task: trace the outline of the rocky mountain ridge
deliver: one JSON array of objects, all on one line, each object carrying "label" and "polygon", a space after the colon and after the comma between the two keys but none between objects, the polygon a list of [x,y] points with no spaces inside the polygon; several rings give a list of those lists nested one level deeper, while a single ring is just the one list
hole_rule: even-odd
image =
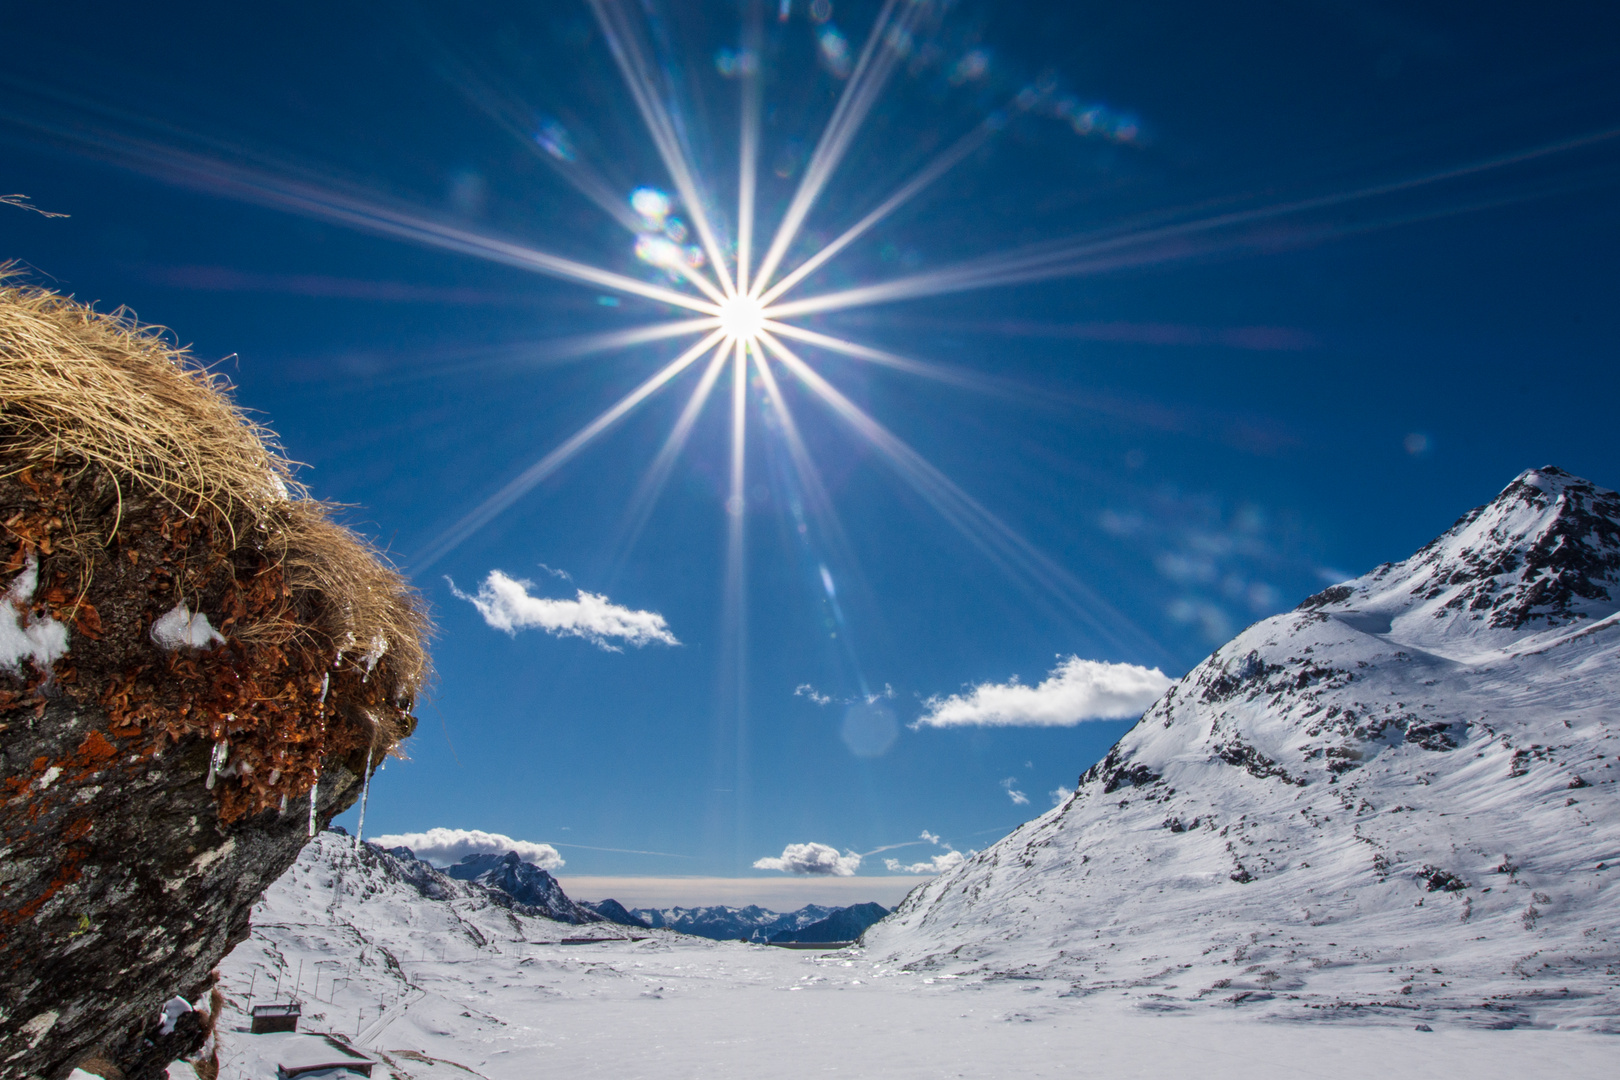
[{"label": "rocky mountain ridge", "polygon": [[841,909],[809,904],[793,912],[781,913],[755,905],[740,907],[714,905],[689,908],[679,906],[665,909],[641,908],[631,909],[631,914],[649,927],[667,929],[713,940],[768,942],[776,935],[799,930],[825,919]]},{"label": "rocky mountain ridge", "polygon": [[1326,591],[1245,631],[1174,685],[1081,781],[1073,798],[915,892],[865,939],[876,956],[920,968],[1070,980],[1074,993],[1128,992],[1150,1008],[1174,1010],[1216,1000],[1291,1016],[1383,1012],[1498,1026],[1557,1024],[1616,1030],[1620,960],[1620,496],[1554,468],[1529,471],[1413,556]]}]

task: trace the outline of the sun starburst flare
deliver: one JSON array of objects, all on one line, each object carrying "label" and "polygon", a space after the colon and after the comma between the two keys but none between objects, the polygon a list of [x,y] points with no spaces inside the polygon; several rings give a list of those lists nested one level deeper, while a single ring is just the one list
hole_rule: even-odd
[{"label": "sun starburst flare", "polygon": [[[1029,400],[1032,391],[995,376],[898,354],[803,325],[805,317],[956,293],[1201,259],[1275,243],[1274,224],[1429,191],[1620,140],[1620,128],[1607,128],[1412,176],[1317,195],[1210,213],[1209,204],[1167,209],[1140,220],[971,258],[886,280],[813,290],[818,273],[1004,130],[1021,111],[1059,116],[1083,136],[1131,142],[1140,132],[1134,120],[1078,107],[1074,98],[1035,85],[1021,90],[934,156],[844,230],[806,251],[801,234],[894,72],[948,5],[938,0],[885,0],[858,51],[839,34],[826,57],[843,89],[766,241],[758,185],[763,108],[763,9],[758,0],[745,0],[740,52],[723,49],[740,91],[736,218],[722,222],[686,147],[691,125],[674,104],[682,98],[672,67],[658,65],[645,10],[624,0],[587,0],[674,193],[646,187],[620,197],[557,123],[544,120],[536,131],[528,108],[481,83],[469,67],[444,57],[449,80],[484,115],[519,138],[578,192],[633,235],[635,253],[662,281],[611,270],[489,233],[335,181],[329,170],[301,169],[239,145],[188,136],[192,149],[174,144],[175,129],[144,138],[134,132],[154,125],[136,115],[63,97],[44,110],[0,103],[0,121],[161,181],[661,304],[679,314],[633,327],[526,345],[527,361],[585,357],[695,337],[659,369],[455,521],[408,561],[417,573],[438,562],[693,367],[702,373],[626,509],[624,534],[633,540],[649,515],[699,419],[729,369],[732,457],[725,508],[729,525],[728,580],[741,573],[750,385],[758,388],[757,410],[773,419],[800,489],[793,497],[817,519],[823,541],[837,548],[841,531],[782,389],[788,382],[827,409],[970,542],[1042,604],[1053,604],[1106,639],[1152,655],[1159,647],[1112,611],[1075,576],[1043,554],[837,389],[817,368],[817,355],[832,355],[987,394]],[[1506,194],[1468,197],[1320,222],[1300,233],[1316,242],[1538,198],[1547,186],[1532,181]]]},{"label": "sun starburst flare", "polygon": [[[758,62],[739,63],[741,107],[736,235],[730,242],[710,213],[700,175],[688,159],[668,104],[673,97],[625,5],[609,0],[592,0],[591,7],[648,133],[666,168],[675,195],[644,187],[630,194],[638,259],[666,274],[669,286],[637,282],[634,290],[605,271],[535,263],[542,272],[673,304],[699,315],[666,324],[669,336],[702,335],[699,340],[464,516],[411,560],[418,571],[436,563],[651,397],[707,358],[697,384],[632,499],[625,523],[630,539],[637,535],[725,369],[730,368],[730,467],[725,511],[729,520],[726,582],[728,622],[739,622],[743,555],[749,380],[757,376],[803,496],[824,535],[838,547],[842,529],[778,380],[776,368],[829,409],[980,550],[1032,590],[1067,601],[1068,608],[1111,636],[1122,625],[1082,583],[1039,552],[838,390],[783,340],[923,377],[985,390],[993,380],[841,339],[786,321],[817,298],[795,296],[817,271],[984,144],[1001,123],[987,119],[954,143],[843,232],[791,264],[788,260],[805,222],[835,174],[919,23],[934,7],[928,0],[886,0],[849,70],[842,92],[756,266],[753,261],[758,223],[757,178],[762,98]],[[756,3],[747,9],[743,30],[745,54],[759,56],[760,10]],[[580,179],[581,191],[600,186]],[[643,341],[664,331],[642,331]]]}]

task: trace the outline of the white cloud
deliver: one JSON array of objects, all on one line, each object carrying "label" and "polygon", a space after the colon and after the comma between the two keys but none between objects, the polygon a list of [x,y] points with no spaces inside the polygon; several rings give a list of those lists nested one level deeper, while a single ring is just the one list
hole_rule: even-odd
[{"label": "white cloud", "polygon": [[615,640],[639,647],[652,642],[679,645],[661,614],[632,609],[611,603],[606,596],[579,590],[575,600],[531,596],[532,582],[507,576],[499,570],[491,570],[475,596],[463,593],[450,581],[451,591],[459,598],[472,602],[489,626],[514,635],[519,629],[539,629],[558,637],[579,636],[606,650],[618,651]]},{"label": "white cloud", "polygon": [[1059,787],[1048,793],[1052,800],[1054,806],[1060,806],[1074,795],[1074,791],[1060,785]]},{"label": "white cloud", "polygon": [[477,830],[452,829],[439,827],[422,832],[376,836],[367,841],[386,849],[401,846],[409,847],[419,859],[441,866],[448,866],[471,854],[504,854],[514,851],[524,860],[548,871],[563,867],[564,861],[556,849],[548,844],[518,840],[505,835]]},{"label": "white cloud", "polygon": [[921,833],[919,839],[937,845],[941,845],[942,841],[940,836],[925,829]]},{"label": "white cloud", "polygon": [[818,693],[811,684],[806,683],[798,686],[793,695],[806,697],[813,703],[819,706],[829,705],[833,699],[828,695]]},{"label": "white cloud", "polygon": [[1001,785],[1008,795],[1014,805],[1028,805],[1029,799],[1027,794],[1016,788],[1017,781],[1015,777],[1009,777],[1002,780]]},{"label": "white cloud", "polygon": [[962,852],[951,850],[935,856],[928,860],[910,864],[903,864],[899,859],[889,858],[885,860],[885,866],[891,873],[922,874],[939,874],[955,868],[966,860]]},{"label": "white cloud", "polygon": [[915,722],[912,727],[993,726],[1070,726],[1089,720],[1127,718],[1144,712],[1173,682],[1158,669],[1129,664],[1092,661],[1070,656],[1049,673],[1046,679],[1034,687],[1020,683],[1016,677],[1004,684],[982,683],[963,694],[931,697],[924,702],[929,711]]},{"label": "white cloud", "polygon": [[866,693],[850,697],[836,699],[829,695],[818,692],[812,684],[804,683],[795,688],[794,696],[806,697],[813,703],[819,706],[823,706],[831,704],[850,705],[863,702],[868,705],[873,705],[881,701],[894,699],[897,695],[892,686],[886,683],[882,691]]},{"label": "white cloud", "polygon": [[795,874],[845,877],[854,875],[861,864],[862,856],[853,852],[840,853],[829,845],[813,842],[802,844],[788,844],[780,857],[768,857],[757,860],[753,865],[755,869],[776,870]]}]

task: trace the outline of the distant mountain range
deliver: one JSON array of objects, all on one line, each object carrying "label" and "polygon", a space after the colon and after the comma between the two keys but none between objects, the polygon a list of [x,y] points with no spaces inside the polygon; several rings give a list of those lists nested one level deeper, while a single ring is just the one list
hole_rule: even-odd
[{"label": "distant mountain range", "polygon": [[751,905],[742,908],[722,906],[627,909],[615,899],[577,902],[569,898],[553,875],[513,853],[469,855],[441,871],[417,857],[408,847],[398,847],[387,852],[391,859],[382,864],[428,899],[443,900],[464,894],[451,883],[464,883],[487,895],[494,902],[518,912],[571,924],[610,923],[630,928],[665,929],[713,940],[735,940],[765,943],[775,941],[851,941],[889,912],[875,902],[837,909],[813,904],[786,914]]},{"label": "distant mountain range", "polygon": [[772,943],[828,943],[856,941],[870,927],[887,916],[890,910],[873,901],[836,910],[825,918],[796,930],[781,931],[767,939]]},{"label": "distant mountain range", "polygon": [[739,908],[720,905],[691,908],[676,907],[664,909],[636,908],[629,913],[644,926],[662,928],[715,940],[735,940],[765,943],[776,940],[795,940],[781,935],[791,935],[816,925],[848,909],[827,907],[811,904],[789,913],[780,913],[754,905]]},{"label": "distant mountain range", "polygon": [[865,941],[873,958],[918,969],[1069,981],[1076,996],[1132,988],[1168,1011],[1216,1000],[1295,1018],[1384,1014],[1491,1026],[1620,1027],[1620,624],[1620,496],[1552,467],[1528,472],[1411,557],[1323,591],[1293,610],[1253,625],[1172,686],[1108,754],[1081,776],[1072,798],[914,892]]}]

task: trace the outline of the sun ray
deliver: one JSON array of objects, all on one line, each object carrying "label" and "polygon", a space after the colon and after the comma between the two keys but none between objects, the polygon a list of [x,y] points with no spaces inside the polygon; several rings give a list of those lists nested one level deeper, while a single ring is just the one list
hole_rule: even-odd
[{"label": "sun ray", "polygon": [[428,45],[436,50],[438,65],[447,81],[473,106],[582,195],[630,232],[640,232],[642,225],[623,197],[594,169],[575,154],[550,153],[537,139],[531,121],[532,109],[489,84],[464,61],[438,42],[429,40]]},{"label": "sun ray", "polygon": [[350,392],[370,395],[383,389],[438,379],[464,378],[472,374],[505,368],[527,370],[543,364],[553,364],[716,329],[719,320],[709,317],[659,323],[622,330],[527,342],[479,351],[470,356],[465,351],[455,358],[440,358],[419,363],[410,369],[368,378],[363,384],[353,384],[353,373],[341,367],[333,368],[329,374],[313,381],[330,386],[328,393]]},{"label": "sun ray", "polygon": [[1096,237],[1077,237],[1067,242],[1047,243],[981,257],[922,274],[771,305],[768,312],[775,319],[1098,272],[1129,265],[1140,265],[1213,252],[1218,246],[1213,240],[1198,247],[1176,244],[1186,238],[1387,196],[1463,178],[1620,138],[1620,129],[1609,129],[1459,166],[1376,185],[1244,210],[1224,213],[1140,231]]},{"label": "sun ray", "polygon": [[996,127],[987,119],[917,173],[894,193],[838,237],[817,251],[760,296],[760,302],[767,306],[834,257],[857,239],[931,184],[979,147],[994,133]]},{"label": "sun ray", "polygon": [[723,342],[715,350],[698,384],[694,389],[665,442],[643,476],[627,507],[620,531],[623,538],[619,547],[627,552],[643,529],[694,426],[728,360],[729,348]]},{"label": "sun ray", "polygon": [[831,542],[840,556],[848,557],[847,543],[841,522],[813,458],[810,454],[763,350],[756,347],[753,351],[754,365],[773,410],[782,427],[783,438],[801,486],[807,495],[810,507],[824,538]]},{"label": "sun ray", "polygon": [[736,288],[740,295],[748,295],[754,225],[757,178],[757,159],[761,127],[761,97],[760,72],[762,36],[762,12],[759,0],[749,0],[745,16],[744,57],[741,74],[742,115],[739,142],[739,201],[737,227]]},{"label": "sun ray", "polygon": [[643,401],[655,393],[712,347],[723,339],[723,332],[717,329],[668,364],[563,443],[522,472],[430,544],[412,561],[413,571],[425,570],[467,539],[554,472],[598,436],[616,423]]},{"label": "sun ray", "polygon": [[[797,189],[780,223],[755,280],[756,292],[767,286],[823,188],[832,175],[878,96],[898,54],[889,36],[892,13],[900,0],[886,0],[875,21],[855,67],[825,128]],[[900,26],[902,30],[923,5],[912,3]]]},{"label": "sun ray", "polygon": [[990,561],[1037,598],[1057,596],[1066,609],[1105,639],[1121,644],[1127,636],[1134,647],[1158,654],[1162,648],[1060,565],[1045,555],[932,465],[925,458],[846,397],[767,331],[759,340],[808,388],[888,460],[897,473]]},{"label": "sun ray", "polygon": [[1028,397],[1030,391],[1017,387],[1005,380],[993,379],[974,372],[951,366],[925,362],[805,329],[792,324],[766,319],[761,322],[763,329],[779,336],[791,338],[827,350],[932,380],[980,392],[1020,398]]},{"label": "sun ray", "polygon": [[165,182],[219,196],[270,207],[485,260],[712,315],[719,313],[717,303],[518,243],[465,229],[380,200],[365,193],[338,191],[324,183],[239,164],[85,124],[60,124],[34,117],[16,115],[0,107],[0,117],[79,147],[89,154]]},{"label": "sun ray", "polygon": [[728,695],[735,722],[732,762],[735,813],[739,816],[734,829],[739,840],[746,833],[741,818],[749,802],[745,786],[748,773],[748,715],[747,698],[748,641],[746,493],[745,481],[747,398],[747,340],[736,339],[732,367],[732,396],[730,483],[726,507],[728,525],[724,595],[726,657],[730,671]]},{"label": "sun ray", "polygon": [[590,0],[591,6],[628,87],[698,234],[724,294],[731,295],[736,291],[726,264],[724,247],[719,243],[708,217],[705,203],[670,116],[655,88],[650,65],[642,51],[633,29],[627,23],[614,0]]}]

